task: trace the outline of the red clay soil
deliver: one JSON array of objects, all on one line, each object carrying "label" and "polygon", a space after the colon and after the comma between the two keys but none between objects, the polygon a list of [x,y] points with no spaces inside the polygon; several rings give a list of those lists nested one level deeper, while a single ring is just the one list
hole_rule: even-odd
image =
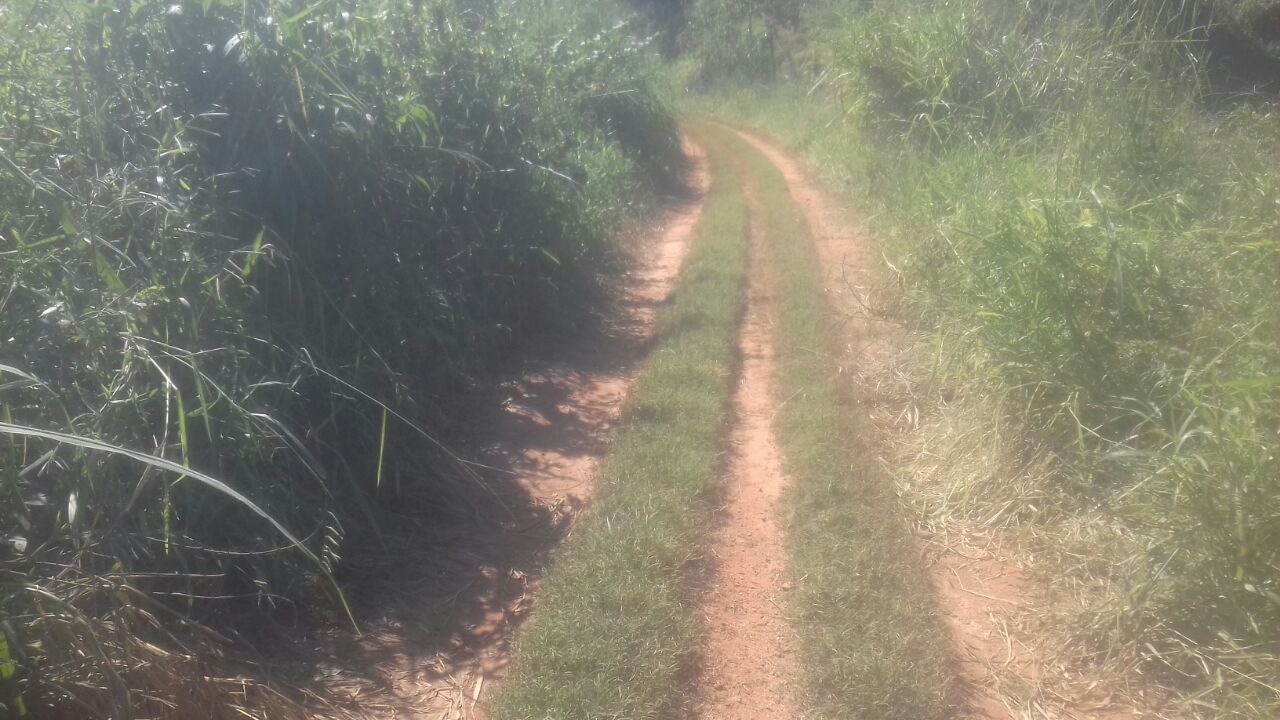
[{"label": "red clay soil", "polygon": [[[475,433],[484,443],[470,452],[502,480],[503,495],[498,504],[524,507],[500,526],[478,525],[460,530],[457,539],[431,535],[429,553],[438,572],[415,583],[386,582],[392,595],[381,604],[375,630],[343,652],[356,658],[334,673],[328,690],[372,717],[459,720],[485,717],[484,699],[506,670],[512,633],[534,605],[538,574],[549,552],[571,531],[573,520],[592,493],[594,470],[608,447],[616,421],[638,367],[643,360],[659,308],[667,302],[686,254],[688,241],[699,218],[710,179],[702,150],[685,144],[693,165],[689,180],[692,196],[666,213],[652,232],[634,239],[635,270],[627,276],[605,333],[587,338],[546,367],[531,370],[504,386],[507,398],[499,412],[480,423]],[[397,564],[412,565],[412,548],[390,558],[382,573],[394,575]],[[365,667],[358,675],[350,670],[352,664]]]},{"label": "red clay soil", "polygon": [[[1144,710],[1113,699],[1097,687],[1074,700],[1058,696],[1049,686],[1040,656],[1041,639],[1019,627],[1018,615],[1037,603],[1038,589],[1013,560],[1001,553],[989,537],[960,537],[962,547],[921,537],[916,548],[927,558],[931,584],[950,631],[957,673],[969,688],[969,703],[962,716],[974,720],[1009,720],[1031,718],[1085,720],[1112,720],[1124,717],[1155,717]],[[823,193],[802,165],[757,135],[738,133],[780,169],[814,239],[823,273],[823,288],[832,309],[842,320],[846,349],[842,371],[874,403],[875,386],[908,338],[905,329],[879,315],[875,282],[877,262],[868,233],[849,220],[850,213]]]},{"label": "red clay soil", "polygon": [[[719,523],[710,541],[711,581],[701,600],[705,637],[700,658],[702,675],[699,683],[696,717],[705,720],[755,720],[797,718],[790,693],[796,665],[791,644],[791,629],[785,614],[785,552],[779,520],[779,504],[787,483],[772,425],[778,402],[773,387],[776,360],[771,322],[773,301],[762,262],[752,261],[749,276],[747,308],[740,335],[741,369],[733,400],[735,420],[729,439],[729,452],[722,487]],[[749,258],[759,258],[758,246],[762,239],[753,235]]]},{"label": "red clay soil", "polygon": [[[848,211],[834,204],[815,184],[800,164],[762,139],[748,133],[738,133],[780,169],[816,243],[826,298],[842,321],[845,350],[842,370],[856,380],[874,376],[905,338],[902,327],[877,316],[874,277],[877,260],[866,232],[848,222]],[[930,554],[931,582],[951,632],[958,673],[971,689],[969,715],[976,720],[1011,720],[1014,716],[995,689],[1000,681],[992,669],[1018,667],[1018,675],[1029,674],[1028,681],[1034,682],[1035,670],[1000,633],[996,613],[1023,602],[1028,592],[1026,582],[1017,569],[991,557],[974,559],[945,551]],[[918,549],[926,550],[923,541]]]}]

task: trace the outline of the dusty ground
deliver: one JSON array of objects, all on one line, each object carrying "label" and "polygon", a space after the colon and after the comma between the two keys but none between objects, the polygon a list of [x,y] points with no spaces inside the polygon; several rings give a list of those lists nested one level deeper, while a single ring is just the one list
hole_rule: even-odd
[{"label": "dusty ground", "polygon": [[501,387],[506,396],[501,409],[466,432],[485,442],[464,452],[482,466],[478,473],[491,490],[486,509],[502,508],[498,513],[476,511],[474,522],[466,522],[466,507],[452,513],[462,521],[442,527],[406,517],[388,546],[403,550],[356,566],[363,587],[385,588],[359,600],[359,617],[372,618],[372,629],[359,641],[349,641],[330,653],[335,657],[327,690],[358,705],[366,715],[381,718],[457,720],[485,717],[484,699],[506,668],[512,631],[523,621],[536,596],[537,580],[550,552],[571,531],[574,518],[591,495],[593,471],[606,449],[638,365],[643,361],[658,310],[666,303],[677,277],[710,180],[702,151],[689,144],[691,197],[667,212],[647,233],[634,239],[636,264],[603,331],[586,337],[545,366],[529,369]]},{"label": "dusty ground", "polygon": [[706,635],[700,658],[702,675],[698,684],[697,717],[703,720],[746,720],[799,717],[791,698],[796,663],[791,641],[792,632],[783,609],[786,605],[785,558],[779,504],[787,483],[772,425],[778,402],[773,385],[776,361],[772,323],[774,299],[758,247],[765,239],[753,234],[748,258],[750,263],[747,307],[739,339],[741,366],[733,400],[735,422],[731,431],[719,512],[719,524],[712,536],[710,549],[712,578],[700,606]]}]

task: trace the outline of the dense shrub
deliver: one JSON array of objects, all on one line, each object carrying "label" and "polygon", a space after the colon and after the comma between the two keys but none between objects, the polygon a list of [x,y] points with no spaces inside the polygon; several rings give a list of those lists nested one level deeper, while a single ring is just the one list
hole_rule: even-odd
[{"label": "dense shrub", "polygon": [[1137,578],[1123,609],[1127,634],[1177,675],[1238,691],[1225,701],[1229,710],[1275,708],[1280,618],[1280,436],[1280,285],[1280,171],[1280,115],[1262,99],[1224,110],[1203,64],[1205,36],[1193,27],[1183,36],[1160,7],[1129,2],[1118,20],[1115,3],[1092,12],[1086,3],[1057,4],[1057,8],[980,0],[874,3],[829,35],[822,58],[850,131],[862,135],[858,157],[849,160],[884,212],[889,259],[904,281],[910,303],[934,322],[949,351],[959,354],[992,391],[1009,394],[1066,460],[1063,491],[1114,510],[1147,549],[1146,574]]},{"label": "dense shrub", "polygon": [[703,0],[692,5],[682,39],[692,70],[687,83],[695,89],[705,90],[731,82],[775,80],[781,71],[795,68],[794,54],[799,46],[797,35],[801,28],[801,15],[813,6],[825,4],[823,0]]},{"label": "dense shrub", "polygon": [[[608,237],[656,190],[675,181],[680,154],[672,119],[646,89],[641,51],[605,8],[558,2],[217,0],[20,1],[0,6],[0,333],[0,589],[0,612],[22,666],[28,704],[81,717],[235,712],[191,651],[211,636],[193,623],[244,625],[260,614],[346,613],[331,573],[340,566],[345,539],[397,497],[396,477],[444,504],[463,468],[428,436],[441,396],[482,376],[513,351],[564,326],[613,255]],[[162,468],[164,459],[193,470],[185,476]]]}]

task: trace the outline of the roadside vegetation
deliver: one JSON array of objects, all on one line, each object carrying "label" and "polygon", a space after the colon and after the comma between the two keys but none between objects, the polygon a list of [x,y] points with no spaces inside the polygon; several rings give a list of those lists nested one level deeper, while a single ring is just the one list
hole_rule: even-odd
[{"label": "roadside vegetation", "polygon": [[691,574],[700,561],[721,464],[737,350],[737,336],[744,294],[746,211],[741,184],[724,166],[729,162],[728,148],[707,129],[698,129],[697,139],[709,152],[713,183],[671,304],[658,324],[652,354],[632,388],[616,445],[597,474],[595,496],[544,581],[536,615],[516,643],[511,676],[505,680],[491,712],[494,718],[622,718],[642,720],[684,716],[691,698],[685,683],[700,629],[696,619],[696,581]]},{"label": "roadside vegetation", "polygon": [[385,546],[382,522],[394,511],[422,520],[483,511],[484,469],[450,452],[447,431],[488,380],[587,323],[623,263],[613,240],[682,179],[680,137],[658,82],[687,109],[766,129],[805,152],[861,205],[880,242],[888,312],[918,331],[897,385],[911,429],[882,465],[860,444],[863,428],[829,363],[815,258],[778,171],[725,130],[693,122],[716,176],[691,256],[636,384],[596,495],[552,567],[493,708],[496,718],[664,718],[688,711],[698,570],[728,418],[749,231],[761,234],[779,294],[780,434],[793,484],[789,522],[796,619],[812,706],[832,717],[943,719],[957,707],[942,631],[898,507],[924,526],[1008,539],[1045,591],[1037,622],[1068,669],[1154,690],[1143,702],[1186,715],[1268,718],[1280,715],[1280,28],[1278,0],[588,0],[11,0],[0,5],[0,633],[0,718],[312,718],[326,667],[277,661],[320,637],[356,636],[364,622],[348,602],[352,550]]},{"label": "roadside vegetation", "polygon": [[477,492],[475,470],[450,454],[436,438],[459,391],[496,372],[533,342],[547,343],[578,322],[616,260],[611,238],[679,179],[681,157],[673,119],[647,88],[647,56],[610,3],[302,0],[16,1],[0,10],[0,423],[0,700],[12,716],[20,698],[35,717],[179,717],[308,716],[262,665],[274,649],[311,628],[356,624],[343,597],[343,558],[351,544],[376,539],[384,507],[441,512]]},{"label": "roadside vegetation", "polygon": [[[740,123],[767,127],[847,186],[873,221],[901,319],[920,328],[920,364],[910,371],[916,406],[926,407],[925,428],[896,459],[903,497],[928,525],[1007,530],[1022,545],[1029,566],[1059,597],[1046,621],[1075,665],[1137,671],[1167,690],[1182,711],[1211,716],[1273,717],[1280,708],[1280,436],[1280,325],[1280,243],[1280,112],[1250,73],[1269,66],[1264,43],[1237,43],[1235,57],[1223,57],[1221,32],[1267,33],[1268,3],[1174,7],[1151,3],[1008,3],[990,0],[813,4],[799,22],[791,52],[801,69],[770,88],[758,77],[729,76],[689,104]],[[706,88],[695,50],[685,60],[680,88]]]}]

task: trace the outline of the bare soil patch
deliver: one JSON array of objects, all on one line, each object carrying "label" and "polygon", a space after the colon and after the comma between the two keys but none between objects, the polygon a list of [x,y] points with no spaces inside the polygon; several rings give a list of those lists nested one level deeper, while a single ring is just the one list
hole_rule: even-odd
[{"label": "bare soil patch", "polygon": [[321,651],[331,658],[326,691],[373,717],[457,720],[485,717],[485,697],[506,672],[513,632],[527,617],[549,554],[572,530],[574,519],[592,494],[594,470],[607,449],[632,380],[647,351],[658,312],[667,301],[680,270],[710,182],[705,157],[698,147],[685,143],[692,164],[689,197],[665,213],[651,231],[634,238],[634,270],[625,277],[607,323],[546,362],[501,385],[502,406],[460,432],[475,443],[458,451],[478,463],[481,484],[474,507],[442,508],[441,519],[404,516],[384,531],[385,553],[368,553],[350,563],[349,584],[360,589],[356,612],[372,626],[362,639],[343,638]]},{"label": "bare soil patch", "polygon": [[[701,674],[697,696],[697,717],[703,720],[748,720],[797,717],[790,693],[797,668],[786,614],[786,557],[780,520],[780,503],[787,484],[772,424],[778,401],[773,387],[776,359],[772,327],[773,297],[758,247],[765,239],[753,233],[751,240],[748,297],[739,341],[741,365],[733,400],[735,420],[730,436],[719,514],[720,524],[712,535],[710,550],[712,576],[700,606],[706,635],[700,658]],[[760,212],[748,193],[749,212]]]}]

